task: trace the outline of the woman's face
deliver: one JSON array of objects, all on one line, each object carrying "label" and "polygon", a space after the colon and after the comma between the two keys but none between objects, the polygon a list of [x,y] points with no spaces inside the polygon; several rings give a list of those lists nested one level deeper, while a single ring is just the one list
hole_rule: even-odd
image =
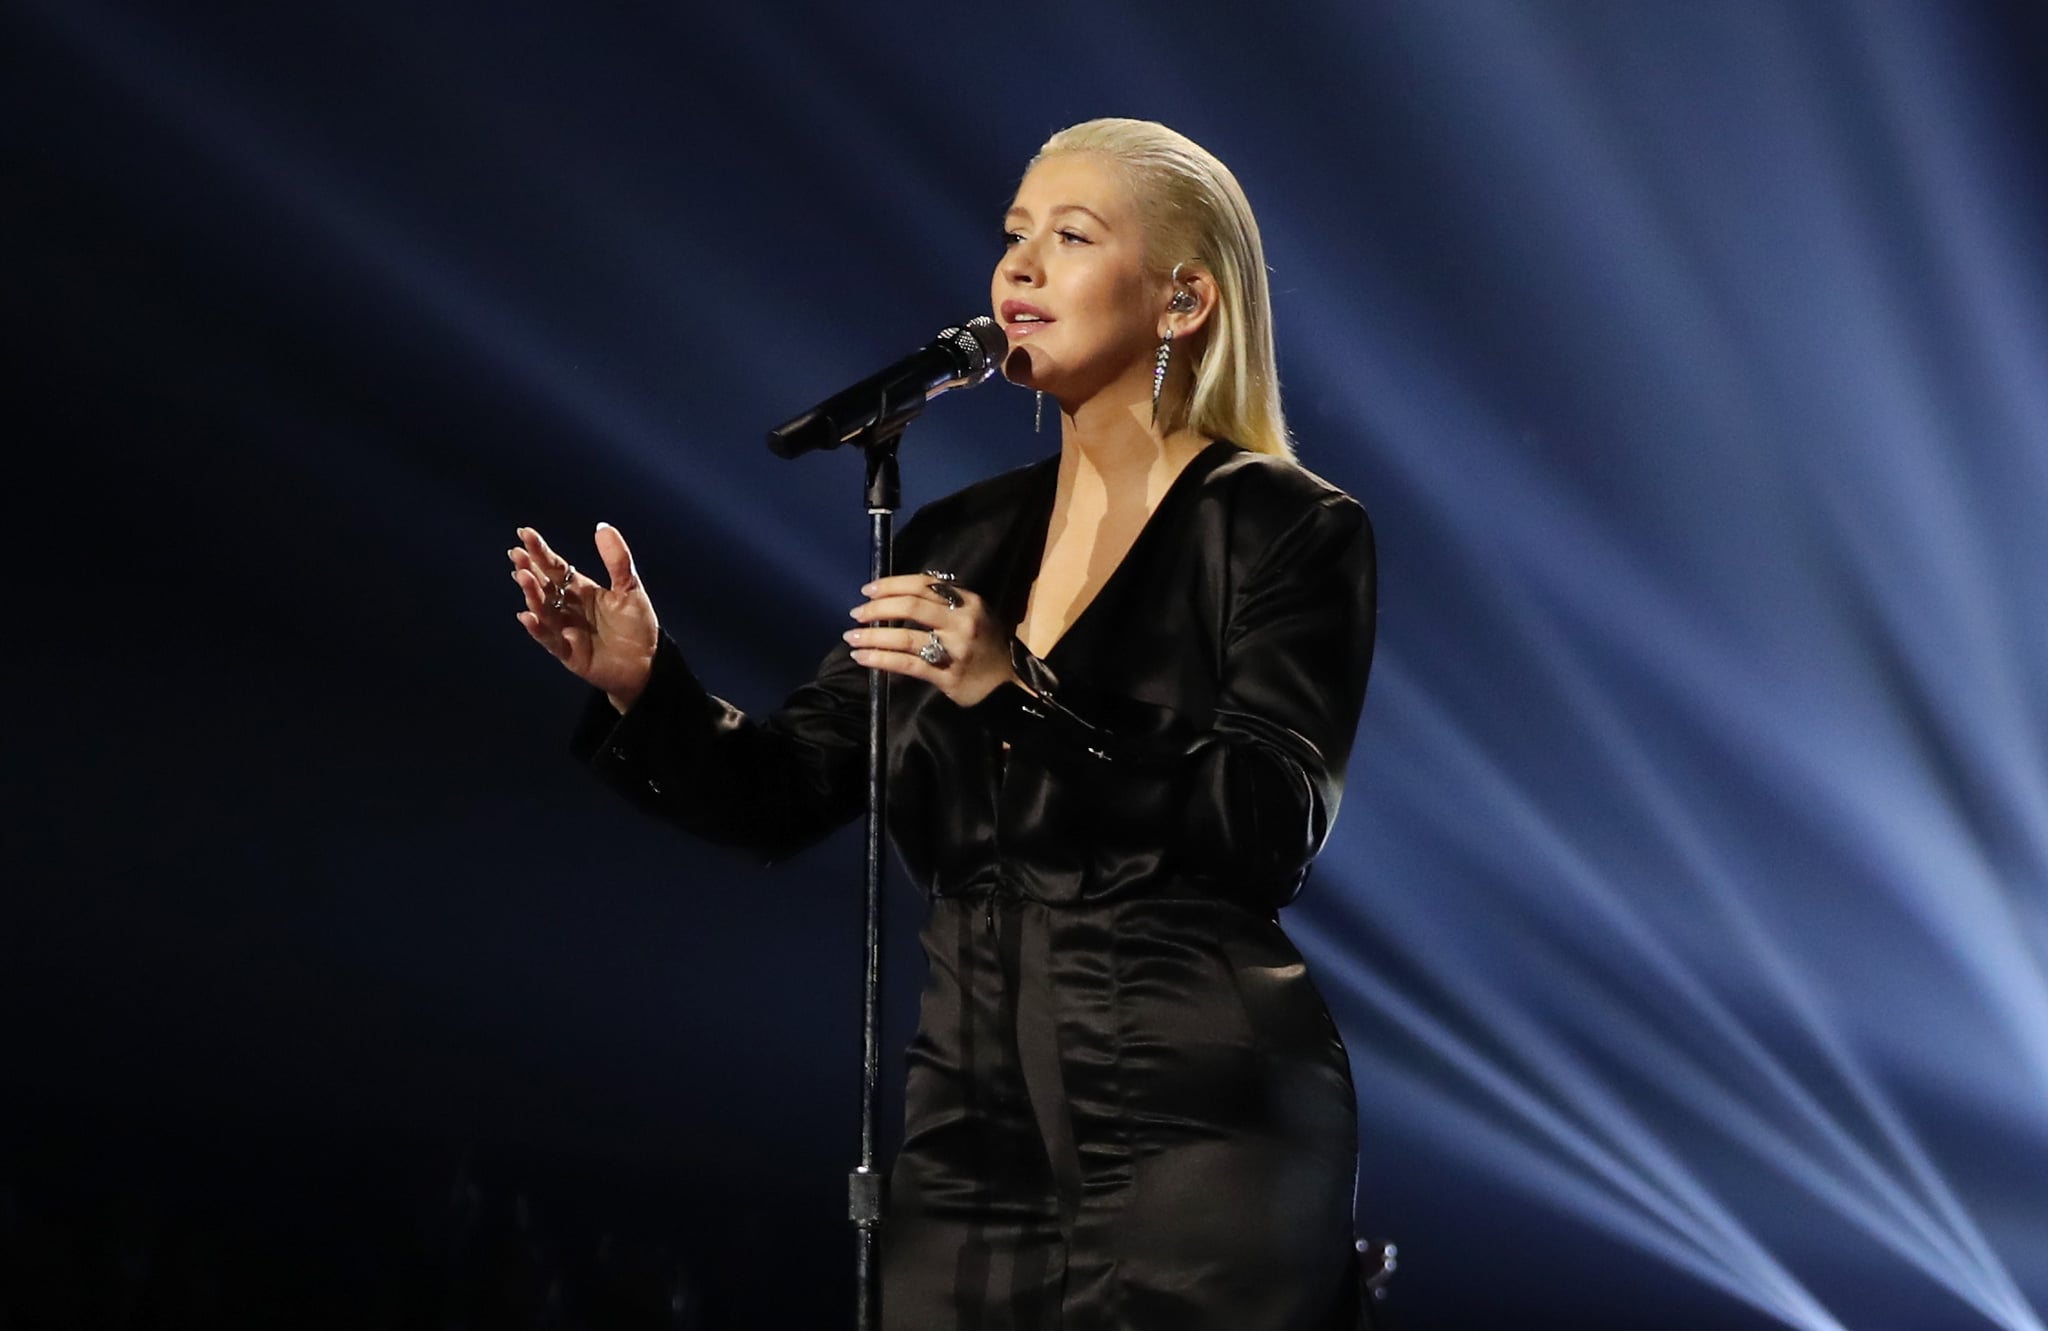
[{"label": "woman's face", "polygon": [[1005,218],[1006,248],[992,275],[992,307],[1011,347],[1002,369],[1011,382],[1050,393],[1070,410],[1114,384],[1132,383],[1149,396],[1151,369],[1166,285],[1145,275],[1143,238],[1135,198],[1111,160],[1092,153],[1068,153],[1041,160],[1026,175]]}]

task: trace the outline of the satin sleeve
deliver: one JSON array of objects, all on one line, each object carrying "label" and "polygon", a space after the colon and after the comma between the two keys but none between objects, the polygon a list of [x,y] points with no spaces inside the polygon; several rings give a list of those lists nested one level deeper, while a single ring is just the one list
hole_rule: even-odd
[{"label": "satin sleeve", "polygon": [[707,691],[697,679],[676,643],[663,633],[647,686],[624,715],[616,713],[601,693],[590,698],[572,741],[572,750],[598,778],[643,810],[716,844],[738,849],[766,862],[779,861],[811,845],[860,813],[865,805],[867,675],[842,645],[827,656],[816,675],[770,714],[756,719]]},{"label": "satin sleeve", "polygon": [[1344,494],[1324,498],[1268,546],[1235,589],[1222,627],[1220,678],[1213,713],[1198,720],[1177,709],[1093,690],[1083,678],[1062,678],[1043,661],[1013,646],[1018,672],[1029,688],[1008,683],[970,710],[1017,758],[1042,765],[1049,779],[1084,786],[1087,805],[1109,815],[1097,823],[1131,837],[1154,836],[1185,865],[1273,909],[1295,896],[1336,815],[1370,669],[1376,618],[1376,563],[1371,527],[1361,506]]}]

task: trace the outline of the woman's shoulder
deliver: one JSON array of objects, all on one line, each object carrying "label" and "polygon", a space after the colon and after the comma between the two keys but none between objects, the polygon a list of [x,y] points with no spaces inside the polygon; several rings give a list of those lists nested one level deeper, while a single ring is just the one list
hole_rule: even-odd
[{"label": "woman's shoulder", "polygon": [[1203,479],[1202,488],[1227,511],[1232,527],[1240,534],[1276,536],[1303,522],[1349,526],[1366,523],[1364,507],[1344,490],[1289,457],[1253,451],[1223,440],[1230,449]]}]

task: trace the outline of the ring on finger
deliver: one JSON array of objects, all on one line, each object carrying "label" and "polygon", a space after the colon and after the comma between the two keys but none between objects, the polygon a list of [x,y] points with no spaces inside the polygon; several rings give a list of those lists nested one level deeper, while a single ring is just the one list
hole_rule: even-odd
[{"label": "ring on finger", "polygon": [[929,589],[951,609],[960,609],[964,604],[964,599],[960,592],[953,586],[950,580],[930,582]]},{"label": "ring on finger", "polygon": [[917,650],[917,655],[929,665],[942,669],[951,662],[951,658],[936,629],[929,631],[928,640]]},{"label": "ring on finger", "polygon": [[565,608],[567,594],[575,573],[572,565],[565,565],[565,570],[560,584],[549,607],[552,612],[560,612]]}]

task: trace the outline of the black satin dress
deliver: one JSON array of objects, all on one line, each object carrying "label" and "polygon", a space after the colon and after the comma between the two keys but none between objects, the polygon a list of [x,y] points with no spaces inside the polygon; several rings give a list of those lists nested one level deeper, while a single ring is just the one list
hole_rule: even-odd
[{"label": "black satin dress", "polygon": [[[1010,685],[966,710],[917,681],[891,683],[891,837],[931,908],[921,936],[930,971],[908,1060],[906,1140],[893,1168],[883,1236],[883,1321],[891,1331],[1330,1331],[1364,1324],[1351,1220],[1356,1148],[1354,1095],[1342,1042],[1275,912],[1296,894],[1335,814],[1367,679],[1376,610],[1371,529],[1359,504],[1292,463],[1217,441],[1185,466],[1106,585],[1044,659],[1025,661],[1036,694]],[[595,698],[576,745],[598,773],[648,811],[772,861],[795,852],[859,813],[864,798],[865,672],[840,648],[775,714],[753,719],[706,693],[666,639],[647,690],[623,718]],[[1045,549],[1057,458],[971,486],[918,512],[898,536],[896,567],[948,569],[1015,625]]]}]

